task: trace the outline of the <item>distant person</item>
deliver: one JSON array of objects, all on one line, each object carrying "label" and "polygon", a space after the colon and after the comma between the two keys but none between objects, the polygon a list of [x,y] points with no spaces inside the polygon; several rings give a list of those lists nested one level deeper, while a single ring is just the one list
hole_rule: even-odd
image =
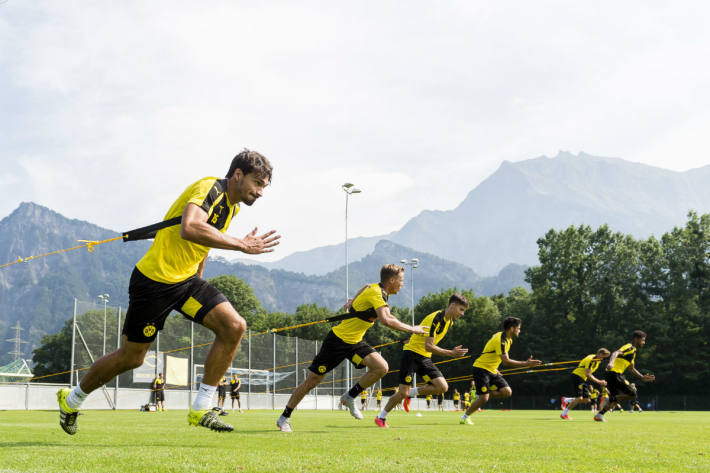
[{"label": "distant person", "polygon": [[632,341],[624,345],[620,348],[612,353],[607,366],[606,378],[607,386],[609,390],[609,399],[601,409],[594,417],[595,421],[603,422],[607,420],[603,417],[609,410],[618,406],[621,400],[637,400],[637,389],[628,382],[623,373],[630,368],[631,372],[645,382],[654,382],[655,376],[651,374],[643,374],[636,369],[635,364],[635,357],[638,349],[644,346],[646,341],[646,333],[640,330],[635,330],[632,335]]},{"label": "distant person", "polygon": [[360,393],[361,405],[361,410],[364,411],[366,410],[367,406],[367,400],[368,394],[367,390],[363,390],[361,394]]},{"label": "distant person", "polygon": [[290,419],[293,411],[307,393],[320,384],[327,373],[339,365],[343,360],[348,359],[357,368],[368,367],[367,371],[352,388],[340,397],[341,404],[347,406],[352,416],[359,420],[363,417],[355,402],[355,398],[364,390],[382,378],[388,372],[388,365],[382,356],[363,340],[363,336],[376,320],[389,328],[406,333],[421,334],[425,331],[419,326],[414,327],[401,322],[391,314],[387,302],[389,295],[398,293],[404,283],[404,267],[393,264],[387,264],[380,269],[380,282],[370,284],[360,289],[348,307],[349,312],[355,316],[344,320],[330,330],[321,346],[320,351],[313,360],[306,378],[294,391],[289,399],[283,412],[277,421],[278,428],[283,432],[291,432]]},{"label": "distant person", "polygon": [[217,406],[223,413],[224,409],[224,405],[226,397],[226,379],[223,377],[219,382],[217,388],[218,399]]},{"label": "distant person", "polygon": [[499,364],[521,368],[540,365],[542,361],[531,358],[525,361],[511,360],[508,355],[513,339],[519,336],[521,329],[521,320],[514,317],[507,317],[503,323],[503,331],[495,333],[486,344],[481,355],[475,361],[473,365],[473,377],[475,382],[477,398],[468,408],[461,418],[460,424],[474,424],[469,416],[488,402],[489,398],[500,399],[512,396],[512,390],[498,370]]},{"label": "distant person", "polygon": [[565,420],[570,420],[569,411],[581,403],[591,403],[591,390],[592,388],[591,381],[602,387],[606,386],[606,381],[597,379],[594,374],[602,360],[608,358],[610,354],[609,350],[605,348],[599,348],[595,354],[590,354],[584,357],[576,368],[570,375],[571,383],[573,387],[574,397],[561,396],[561,403],[563,410],[559,417]]},{"label": "distant person", "polygon": [[240,398],[240,389],[242,384],[240,380],[234,372],[230,381],[230,392],[231,402],[232,406],[231,407],[233,414],[234,412],[234,403],[236,399],[238,405],[238,409],[241,414],[242,410]]},{"label": "distant person", "polygon": [[[459,294],[451,294],[446,308],[431,313],[422,320],[421,326],[427,330],[424,334],[412,335],[409,340],[404,346],[399,371],[399,388],[397,393],[391,397],[383,409],[374,420],[379,427],[387,427],[386,420],[387,415],[399,402],[403,402],[404,411],[410,412],[410,397],[443,393],[448,390],[448,384],[441,372],[431,360],[432,354],[450,357],[458,357],[464,355],[468,350],[459,346],[449,349],[442,348],[437,345],[444,337],[453,325],[455,321],[462,317],[469,304],[466,298]],[[416,373],[426,385],[412,387],[413,378]]]},{"label": "distant person", "polygon": [[165,384],[162,373],[159,373],[155,379],[152,385],[152,389],[154,394],[157,408],[158,411],[166,411],[165,406]]},{"label": "distant person", "polygon": [[431,394],[427,394],[425,398],[427,409],[430,409],[431,406],[432,396]]},{"label": "distant person", "polygon": [[273,251],[280,237],[273,230],[257,237],[257,228],[241,239],[224,234],[240,208],[240,202],[250,206],[262,195],[272,176],[272,166],[266,158],[257,152],[244,150],[233,159],[225,179],[208,177],[191,184],[172,205],[165,217],[168,226],[148,235],[154,238],[153,244],[134,269],[129,284],[129,304],[123,328],[122,344],[119,349],[95,361],[78,386],[72,389],[62,388],[57,394],[60,413],[60,425],[70,436],[76,433],[79,408],[88,395],[118,375],[142,365],[145,355],[170,312],[175,309],[193,322],[201,324],[215,333],[215,339],[205,361],[203,379],[187,418],[189,424],[217,431],[233,431],[233,426],[225,423],[210,409],[217,385],[231,363],[246,328],[246,323],[222,294],[202,278],[205,262],[210,248],[240,251],[249,254],[260,254]]},{"label": "distant person", "polygon": [[437,395],[437,406],[439,411],[442,412],[443,412],[444,408],[444,395],[445,394],[441,393]]},{"label": "distant person", "polygon": [[376,392],[376,404],[378,409],[382,408],[381,407],[382,401],[382,389],[380,388],[378,388]]},{"label": "distant person", "polygon": [[454,389],[453,398],[453,402],[455,410],[457,411],[459,410],[460,394],[456,388]]}]

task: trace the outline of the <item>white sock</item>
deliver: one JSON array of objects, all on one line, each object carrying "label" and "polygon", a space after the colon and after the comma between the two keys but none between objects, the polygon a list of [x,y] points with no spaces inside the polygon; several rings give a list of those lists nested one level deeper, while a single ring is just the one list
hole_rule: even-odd
[{"label": "white sock", "polygon": [[212,386],[201,383],[196,397],[193,403],[192,409],[196,411],[210,409],[212,406],[212,400],[216,391],[217,386]]},{"label": "white sock", "polygon": [[418,391],[418,387],[414,386],[416,387],[411,388],[409,392],[409,397],[413,397],[417,396]]},{"label": "white sock", "polygon": [[462,420],[463,419],[465,420],[468,416],[465,412],[462,416]]},{"label": "white sock", "polygon": [[568,415],[568,413],[569,409],[567,408],[566,407],[563,411],[562,415]]},{"label": "white sock", "polygon": [[79,409],[84,400],[87,398],[88,394],[81,389],[79,385],[76,385],[71,391],[67,397],[66,401],[69,408],[74,409]]},{"label": "white sock", "polygon": [[378,417],[382,419],[386,419],[386,417],[388,413],[384,407],[378,416]]},{"label": "white sock", "polygon": [[566,397],[564,398],[566,403],[571,403],[575,398],[570,397]]}]

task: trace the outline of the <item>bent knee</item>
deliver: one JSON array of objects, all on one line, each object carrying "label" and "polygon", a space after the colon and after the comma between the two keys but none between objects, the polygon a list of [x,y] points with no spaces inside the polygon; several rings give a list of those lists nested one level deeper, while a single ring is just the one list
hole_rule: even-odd
[{"label": "bent knee", "polygon": [[500,395],[503,397],[508,397],[512,396],[512,389],[509,387],[507,387],[499,391]]},{"label": "bent knee", "polygon": [[445,381],[443,381],[439,387],[439,392],[442,393],[442,394],[447,392],[449,387],[447,382]]}]

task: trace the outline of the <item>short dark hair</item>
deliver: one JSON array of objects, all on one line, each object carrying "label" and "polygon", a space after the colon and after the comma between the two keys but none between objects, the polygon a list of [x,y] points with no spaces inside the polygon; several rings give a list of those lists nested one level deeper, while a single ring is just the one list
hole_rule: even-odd
[{"label": "short dark hair", "polygon": [[521,322],[521,319],[514,317],[509,317],[505,319],[503,323],[503,327],[504,331],[511,327],[516,327],[520,326]]},{"label": "short dark hair", "polygon": [[380,273],[380,282],[383,283],[392,277],[397,276],[404,271],[404,267],[394,264],[387,264],[382,266]]},{"label": "short dark hair", "polygon": [[466,297],[460,294],[456,293],[455,293],[450,296],[448,303],[449,305],[453,303],[456,304],[464,306],[467,308],[469,307],[469,303]]},{"label": "short dark hair", "polygon": [[637,338],[646,338],[647,336],[648,335],[644,332],[640,330],[635,330],[632,334],[632,338],[636,339]]},{"label": "short dark hair", "polygon": [[226,176],[228,178],[232,177],[236,169],[241,169],[244,174],[254,173],[263,178],[267,178],[271,181],[273,168],[268,159],[256,151],[252,151],[244,147],[244,150],[235,156],[232,161]]}]

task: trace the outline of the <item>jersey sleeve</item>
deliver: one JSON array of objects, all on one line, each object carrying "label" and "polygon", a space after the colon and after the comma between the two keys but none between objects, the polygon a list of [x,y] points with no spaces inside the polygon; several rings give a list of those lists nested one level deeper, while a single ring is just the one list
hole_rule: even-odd
[{"label": "jersey sleeve", "polygon": [[382,296],[381,291],[371,289],[365,292],[367,294],[363,294],[366,304],[373,309],[377,309],[384,306],[388,305]]},{"label": "jersey sleeve", "polygon": [[500,340],[500,344],[496,344],[496,354],[500,354],[499,355],[508,353],[508,349],[507,340],[505,336],[505,334],[501,333]]},{"label": "jersey sleeve", "polygon": [[219,191],[216,187],[217,180],[207,179],[196,182],[191,188],[189,196],[188,203],[193,203],[202,208],[205,212],[209,212],[210,209],[219,195]]}]

